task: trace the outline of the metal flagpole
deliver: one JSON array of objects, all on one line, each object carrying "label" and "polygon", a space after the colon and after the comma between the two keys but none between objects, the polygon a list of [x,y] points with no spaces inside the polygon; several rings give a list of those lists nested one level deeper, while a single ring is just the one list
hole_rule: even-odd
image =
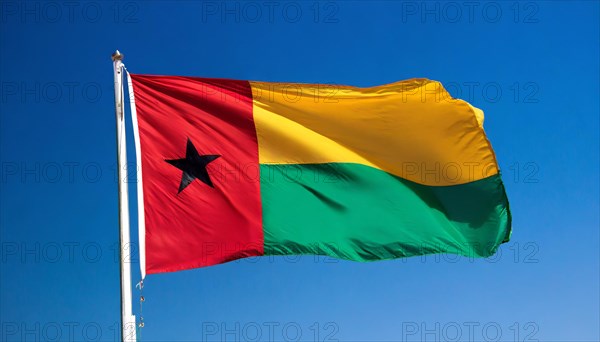
[{"label": "metal flagpole", "polygon": [[120,244],[120,262],[121,304],[121,340],[124,342],[136,342],[136,324],[135,317],[132,312],[131,273],[130,256],[131,250],[130,246],[129,215],[128,198],[126,140],[124,110],[123,71],[122,55],[118,50],[112,54],[112,58],[114,71],[114,83],[116,118],[116,134],[118,174],[119,210]]}]

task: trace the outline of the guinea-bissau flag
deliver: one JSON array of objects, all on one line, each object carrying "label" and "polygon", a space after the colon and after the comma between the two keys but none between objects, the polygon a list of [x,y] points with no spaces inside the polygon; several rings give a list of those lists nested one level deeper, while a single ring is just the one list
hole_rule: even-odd
[{"label": "guinea-bissau flag", "polygon": [[148,274],[175,271],[212,265],[250,256],[312,254],[357,261],[371,261],[438,253],[449,253],[473,257],[487,257],[495,253],[500,244],[508,241],[511,230],[511,214],[495,155],[483,129],[483,112],[462,100],[452,98],[439,82],[423,79],[414,79],[368,88],[319,84],[275,83],[206,78],[130,74],[130,90],[134,95],[132,111],[142,183],[140,198],[140,238],[142,271]]}]

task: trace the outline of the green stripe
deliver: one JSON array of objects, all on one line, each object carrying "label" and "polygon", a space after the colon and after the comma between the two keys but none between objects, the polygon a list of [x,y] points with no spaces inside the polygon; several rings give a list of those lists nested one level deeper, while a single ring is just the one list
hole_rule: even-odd
[{"label": "green stripe", "polygon": [[452,186],[427,186],[408,181],[371,167],[353,163],[332,163],[327,164],[279,165],[261,165],[261,192],[263,211],[264,247],[266,255],[316,254],[357,261],[369,261],[436,253],[450,253],[469,256],[486,257],[494,254],[500,243],[509,241],[511,218],[503,184],[499,175],[465,184]]}]

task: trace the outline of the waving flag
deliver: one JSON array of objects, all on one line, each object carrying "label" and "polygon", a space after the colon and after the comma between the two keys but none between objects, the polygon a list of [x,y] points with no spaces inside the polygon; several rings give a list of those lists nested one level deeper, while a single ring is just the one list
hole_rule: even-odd
[{"label": "waving flag", "polygon": [[491,256],[510,237],[511,219],[507,199],[493,150],[483,131],[483,112],[462,100],[452,99],[440,83],[424,79],[415,79],[369,88],[312,84],[273,83],[187,77],[132,75],[130,81],[134,96],[134,127],[141,169],[140,206],[140,233],[142,270],[146,273],[168,272],[212,265],[250,256],[301,254],[316,254],[357,261],[371,261],[435,253],[449,253],[479,257]]}]

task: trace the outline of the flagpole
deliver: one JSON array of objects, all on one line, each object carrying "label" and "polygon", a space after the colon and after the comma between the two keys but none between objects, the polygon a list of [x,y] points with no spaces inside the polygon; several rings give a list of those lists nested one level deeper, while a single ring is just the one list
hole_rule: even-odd
[{"label": "flagpole", "polygon": [[114,75],[114,86],[116,117],[116,128],[118,191],[119,193],[119,203],[120,259],[120,279],[121,287],[120,291],[121,307],[121,341],[126,342],[136,342],[136,324],[135,317],[132,313],[131,275],[130,254],[131,253],[130,242],[128,195],[127,163],[124,106],[123,75],[123,56],[117,49],[112,55]]}]

